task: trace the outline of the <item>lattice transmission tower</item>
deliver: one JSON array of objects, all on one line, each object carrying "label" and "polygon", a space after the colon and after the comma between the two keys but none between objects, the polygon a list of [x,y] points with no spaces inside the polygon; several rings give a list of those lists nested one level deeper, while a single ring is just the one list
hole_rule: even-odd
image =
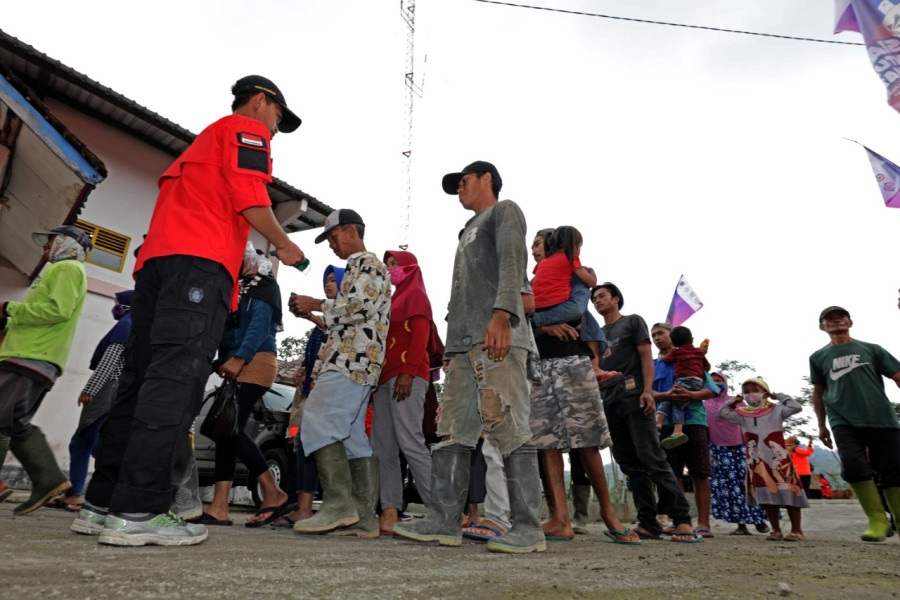
[{"label": "lattice transmission tower", "polygon": [[403,187],[404,205],[401,214],[400,248],[404,250],[408,249],[408,238],[411,202],[411,169],[414,97],[421,98],[422,90],[416,83],[414,75],[415,61],[414,45],[415,37],[415,0],[400,0],[400,14],[407,26],[407,41],[406,64],[404,82],[407,89],[406,98],[406,108],[405,139],[402,153],[403,171],[402,183]]}]

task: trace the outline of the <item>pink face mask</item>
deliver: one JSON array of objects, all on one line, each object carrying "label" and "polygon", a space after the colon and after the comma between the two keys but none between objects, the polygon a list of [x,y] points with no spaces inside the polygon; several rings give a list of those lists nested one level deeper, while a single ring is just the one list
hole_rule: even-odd
[{"label": "pink face mask", "polygon": [[758,408],[762,406],[765,401],[765,394],[761,393],[748,393],[743,395],[743,399],[745,403],[748,407],[754,408]]},{"label": "pink face mask", "polygon": [[391,282],[395,287],[399,286],[402,281],[406,278],[407,274],[403,266],[397,266],[389,269],[390,276]]}]

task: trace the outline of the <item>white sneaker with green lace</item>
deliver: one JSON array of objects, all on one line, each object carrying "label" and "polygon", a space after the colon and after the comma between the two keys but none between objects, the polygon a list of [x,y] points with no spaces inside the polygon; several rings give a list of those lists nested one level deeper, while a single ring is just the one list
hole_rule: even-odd
[{"label": "white sneaker with green lace", "polygon": [[107,512],[105,509],[90,506],[89,504],[85,503],[74,520],[70,527],[71,530],[82,535],[99,535],[103,530]]},{"label": "white sneaker with green lace", "polygon": [[104,527],[100,535],[99,542],[103,544],[121,546],[167,545],[192,545],[202,543],[209,535],[206,527],[200,524],[187,523],[170,511],[144,519],[128,513],[110,513],[106,516]]}]

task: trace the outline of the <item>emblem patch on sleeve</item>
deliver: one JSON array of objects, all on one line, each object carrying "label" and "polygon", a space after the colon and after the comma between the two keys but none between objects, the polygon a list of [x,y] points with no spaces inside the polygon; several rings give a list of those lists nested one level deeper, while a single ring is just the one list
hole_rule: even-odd
[{"label": "emblem patch on sleeve", "polygon": [[270,163],[267,140],[262,136],[257,134],[246,132],[240,132],[236,134],[237,136],[237,164],[238,168],[260,172],[265,174],[269,174]]},{"label": "emblem patch on sleeve", "polygon": [[266,148],[267,144],[265,138],[259,135],[245,132],[239,132],[237,135],[239,144],[259,148]]}]

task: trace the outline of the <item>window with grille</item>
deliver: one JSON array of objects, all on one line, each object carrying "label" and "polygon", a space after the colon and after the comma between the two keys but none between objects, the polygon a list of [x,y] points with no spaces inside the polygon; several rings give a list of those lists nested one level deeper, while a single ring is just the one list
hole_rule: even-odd
[{"label": "window with grille", "polygon": [[87,255],[87,262],[118,272],[122,271],[131,240],[129,237],[84,221],[78,220],[75,225],[91,237],[93,248]]}]

